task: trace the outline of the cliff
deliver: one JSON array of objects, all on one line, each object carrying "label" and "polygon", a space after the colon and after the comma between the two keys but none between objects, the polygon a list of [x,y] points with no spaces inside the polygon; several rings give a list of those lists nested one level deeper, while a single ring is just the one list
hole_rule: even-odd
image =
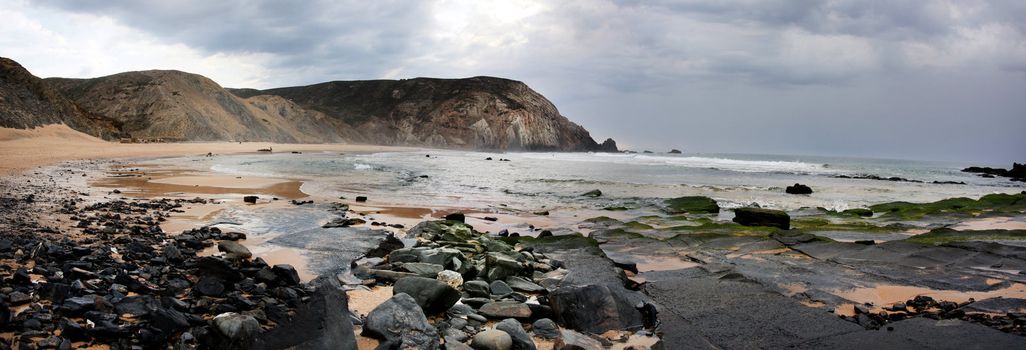
[{"label": "cliff", "polygon": [[394,145],[414,145],[445,148],[509,150],[616,151],[615,143],[597,144],[587,130],[563,117],[551,102],[522,82],[492,77],[475,77],[464,79],[441,79],[421,78],[401,80],[336,81],[306,86],[262,90],[242,89],[230,90],[240,96],[274,95],[288,99],[306,108],[324,113],[356,128],[379,143]]},{"label": "cliff", "polygon": [[181,71],[159,70],[128,72],[90,79],[37,78],[12,60],[0,58],[0,127],[23,128],[60,123],[92,135],[109,139],[123,137],[177,141],[268,141],[290,143],[360,143],[462,149],[548,151],[616,151],[616,143],[610,139],[599,145],[586,130],[562,116],[551,102],[522,82],[492,77],[457,79],[420,78],[403,80],[337,81],[305,86],[270,89],[226,89],[206,77]]},{"label": "cliff", "polygon": [[111,138],[119,136],[119,124],[101,115],[92,114],[85,111],[41,79],[33,75],[15,61],[0,57],[0,127],[27,129],[49,124],[64,124],[75,129],[97,136]]}]

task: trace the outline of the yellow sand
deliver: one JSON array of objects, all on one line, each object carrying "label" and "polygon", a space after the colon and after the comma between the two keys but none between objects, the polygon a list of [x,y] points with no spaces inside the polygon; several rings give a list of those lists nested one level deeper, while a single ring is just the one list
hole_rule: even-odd
[{"label": "yellow sand", "polygon": [[371,145],[333,144],[281,144],[257,142],[236,143],[222,142],[127,144],[105,141],[74,130],[64,125],[49,125],[29,130],[0,128],[0,174],[10,174],[66,160],[77,160],[204,155],[208,153],[221,154],[254,152],[258,149],[272,147],[275,152],[287,152],[296,151],[307,152],[322,151],[345,152],[363,152],[413,150],[409,148]]}]

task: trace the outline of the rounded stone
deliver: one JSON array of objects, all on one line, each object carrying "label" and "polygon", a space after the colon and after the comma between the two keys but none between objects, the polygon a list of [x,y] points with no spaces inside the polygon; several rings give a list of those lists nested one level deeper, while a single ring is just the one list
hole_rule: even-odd
[{"label": "rounded stone", "polygon": [[513,344],[512,339],[506,332],[494,329],[490,329],[479,333],[474,336],[471,343],[471,348],[479,350],[510,350]]}]

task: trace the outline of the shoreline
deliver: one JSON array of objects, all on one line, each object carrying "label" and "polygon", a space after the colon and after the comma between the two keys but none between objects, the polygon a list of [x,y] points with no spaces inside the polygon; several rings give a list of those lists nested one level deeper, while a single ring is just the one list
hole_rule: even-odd
[{"label": "shoreline", "polygon": [[[207,225],[225,210],[240,209],[287,211],[323,211],[333,203],[349,205],[338,217],[366,220],[349,226],[358,230],[377,229],[402,236],[418,224],[459,212],[477,235],[469,241],[490,239],[505,242],[516,252],[564,263],[569,274],[553,291],[566,284],[589,283],[605,278],[617,281],[622,277],[609,275],[610,270],[595,271],[594,264],[606,264],[622,274],[627,290],[659,306],[661,319],[672,332],[659,334],[670,347],[682,344],[672,330],[699,328],[709,343],[730,344],[730,340],[717,338],[714,331],[674,318],[676,314],[687,315],[692,308],[730,306],[715,312],[741,319],[753,317],[746,306],[731,306],[735,299],[715,299],[713,295],[741,290],[782,317],[798,317],[787,322],[828,324],[830,328],[852,333],[860,329],[873,329],[924,318],[960,319],[977,325],[1004,319],[1001,313],[980,306],[973,315],[989,315],[987,320],[947,314],[950,300],[959,309],[973,307],[969,296],[1026,300],[1026,286],[1020,276],[1026,264],[1005,261],[1003,267],[984,270],[969,266],[935,268],[916,255],[952,258],[972,250],[953,252],[949,246],[917,247],[880,241],[869,245],[829,240],[795,241],[761,228],[748,228],[729,223],[730,216],[703,214],[667,215],[654,208],[647,214],[597,210],[555,210],[543,216],[517,210],[498,213],[463,208],[390,206],[372,201],[366,203],[307,195],[300,189],[303,179],[228,176],[187,167],[139,165],[145,156],[126,159],[72,162],[45,166],[11,175],[0,176],[14,190],[53,191],[51,202],[41,198],[26,202],[35,205],[46,202],[53,206],[36,214],[55,216],[39,219],[43,226],[58,225],[56,232],[68,232],[70,239],[107,244],[87,234],[77,234],[82,217],[60,213],[60,205],[67,195],[84,204],[108,204],[123,200],[130,203],[158,203],[168,200],[182,205],[157,218],[166,236],[176,241],[184,231]],[[238,242],[252,252],[254,264],[258,257],[269,266],[290,263],[303,286],[317,275],[307,264],[318,258],[311,249],[280,245],[271,241],[283,235],[249,235]],[[410,276],[413,267],[365,259],[358,266],[378,272],[358,277],[349,288],[371,287],[370,293],[351,293],[350,309],[368,312],[385,300],[392,283],[381,276]],[[955,228],[967,229],[1022,228],[1023,212],[1006,216],[959,219]],[[827,218],[841,220],[826,225],[799,215],[793,218],[795,226],[805,230],[845,229],[844,224],[864,219],[836,217],[821,212],[812,219]],[[926,303],[922,310],[899,312],[901,318],[892,319],[880,315],[893,312],[894,306],[884,304],[929,294],[946,299]],[[403,237],[406,245],[432,249],[461,247],[462,242],[431,241],[421,237]],[[197,260],[207,255],[226,260],[216,242],[226,240],[234,230],[225,228],[212,245],[196,250]],[[877,263],[861,265],[858,260],[896,253],[879,271]],[[498,237],[499,229],[523,226],[520,237]],[[717,301],[683,298],[676,289],[685,290]],[[553,240],[535,238],[546,228],[556,232]],[[610,333],[608,340],[620,347],[616,340],[631,338],[621,333]],[[996,264],[986,251],[976,258],[990,266]],[[242,203],[245,195],[259,195],[256,205]],[[360,346],[373,346],[378,341],[359,337]],[[569,237],[577,243],[566,247],[561,238]],[[314,200],[312,204],[294,204],[291,200]],[[926,265],[906,272],[898,267]],[[495,319],[474,329],[491,328]],[[967,332],[983,332],[976,328],[955,328]],[[403,226],[371,225],[380,221]],[[888,278],[900,278],[900,282],[884,284]],[[919,234],[934,235],[934,230],[923,229]],[[855,307],[863,303],[874,303],[872,308]],[[848,269],[834,259],[855,265]],[[688,317],[710,317],[705,312]],[[537,345],[548,344],[535,338]],[[1008,309],[1009,315],[1021,309]]]},{"label": "shoreline", "polygon": [[4,160],[0,165],[0,176],[12,175],[65,161],[76,160],[95,160],[174,157],[179,156],[201,156],[208,153],[219,154],[233,154],[254,153],[263,148],[276,148],[278,152],[316,152],[320,151],[343,152],[370,152],[416,150],[420,148],[390,146],[347,144],[285,144],[270,142],[208,142],[125,144],[106,141],[73,130],[66,126],[57,124],[44,126],[33,129],[22,129],[0,128],[0,159]]}]

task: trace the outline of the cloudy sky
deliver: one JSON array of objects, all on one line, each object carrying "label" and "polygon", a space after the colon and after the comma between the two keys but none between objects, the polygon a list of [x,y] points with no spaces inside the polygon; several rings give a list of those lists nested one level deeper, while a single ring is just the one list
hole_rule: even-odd
[{"label": "cloudy sky", "polygon": [[7,0],[0,3],[0,55],[17,60],[38,76],[91,77],[141,69],[178,69],[208,76],[224,86],[264,88],[308,84],[331,80],[492,75],[524,81],[554,102],[562,114],[591,130],[596,139],[615,138],[622,146],[637,150],[679,148],[695,152],[722,152],[861,156],[1000,164],[1026,160],[1026,1],[901,1],[790,0],[564,1],[259,1]]}]

